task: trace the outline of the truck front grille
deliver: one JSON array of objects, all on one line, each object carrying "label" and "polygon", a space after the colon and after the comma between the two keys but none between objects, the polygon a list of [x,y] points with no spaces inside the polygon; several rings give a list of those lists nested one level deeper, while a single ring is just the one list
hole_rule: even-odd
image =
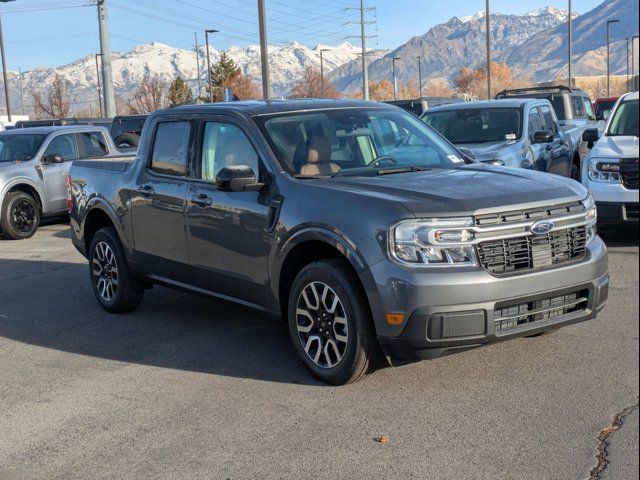
[{"label": "truck front grille", "polygon": [[582,259],[586,253],[587,228],[584,226],[550,232],[546,235],[532,236],[525,236],[516,238],[488,241],[479,243],[477,247],[480,262],[485,269],[495,275],[515,273],[522,273],[537,268],[556,266],[571,261]]},{"label": "truck front grille", "polygon": [[484,227],[510,224],[531,221],[537,221],[563,215],[574,214],[582,212],[586,209],[580,201],[567,204],[552,206],[502,212],[478,215],[475,218],[475,224],[479,227]]},{"label": "truck front grille", "polygon": [[589,293],[589,289],[584,289],[579,291],[558,295],[558,294],[545,298],[515,303],[503,304],[498,304],[494,311],[494,324],[496,332],[504,332],[522,325],[528,324],[553,318],[584,310],[587,308]]},{"label": "truck front grille", "polygon": [[639,161],[637,158],[633,159],[628,158],[626,159],[621,159],[620,163],[620,167],[621,179],[623,186],[628,189],[635,190],[639,190]]}]

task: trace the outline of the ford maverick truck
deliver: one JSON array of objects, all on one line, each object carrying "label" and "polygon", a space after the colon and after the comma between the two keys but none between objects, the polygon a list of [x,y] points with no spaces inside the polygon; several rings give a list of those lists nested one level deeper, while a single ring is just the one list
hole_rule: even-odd
[{"label": "ford maverick truck", "polygon": [[98,303],[110,313],[133,311],[140,303],[146,289],[158,284],[237,302],[284,317],[297,355],[314,376],[329,383],[342,384],[358,380],[386,360],[393,364],[438,356],[502,340],[537,335],[562,326],[594,318],[607,302],[608,282],[607,250],[596,232],[596,208],[586,189],[579,182],[547,173],[475,163],[418,118],[395,107],[376,103],[339,100],[287,100],[195,105],[154,112],[146,122],[135,160],[76,161],[69,172],[72,242],[87,257],[89,278]]}]

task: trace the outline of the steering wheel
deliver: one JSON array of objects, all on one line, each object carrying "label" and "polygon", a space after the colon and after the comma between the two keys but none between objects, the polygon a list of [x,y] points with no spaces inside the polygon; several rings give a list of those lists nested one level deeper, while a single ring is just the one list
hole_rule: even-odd
[{"label": "steering wheel", "polygon": [[397,160],[392,157],[388,155],[384,155],[379,157],[369,164],[370,167],[375,168],[386,167],[393,166],[398,164]]}]

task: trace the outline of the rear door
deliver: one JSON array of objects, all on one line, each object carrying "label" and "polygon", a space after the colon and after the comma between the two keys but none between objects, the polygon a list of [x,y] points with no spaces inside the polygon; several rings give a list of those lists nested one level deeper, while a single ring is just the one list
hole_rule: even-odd
[{"label": "rear door", "polygon": [[[80,155],[76,138],[74,133],[56,134],[49,142],[45,150],[41,163],[40,169],[45,187],[45,198],[43,208],[44,213],[51,213],[64,212],[66,209],[67,189],[66,184],[66,176],[68,172],[72,161],[78,159]],[[60,155],[63,159],[63,163],[45,163],[44,158],[48,155]]]},{"label": "rear door", "polygon": [[536,170],[543,171],[548,171],[549,162],[550,156],[545,144],[534,144],[533,142],[535,133],[539,131],[545,131],[546,129],[544,122],[538,107],[530,107],[528,119],[529,150],[528,155],[530,156],[529,160],[533,161],[534,167]]},{"label": "rear door", "polygon": [[547,131],[553,134],[553,141],[541,146],[546,149],[549,156],[547,163],[547,172],[563,176],[569,177],[571,173],[571,152],[570,147],[561,135],[559,126],[552,111],[550,106],[542,104],[539,108]]},{"label": "rear door", "polygon": [[181,282],[186,282],[188,278],[188,255],[186,230],[186,216],[185,199],[188,186],[189,165],[193,150],[194,130],[192,121],[161,116],[151,127],[154,131],[150,147],[147,152],[131,192],[132,218],[132,226],[134,241],[134,257],[147,271],[156,276]]}]

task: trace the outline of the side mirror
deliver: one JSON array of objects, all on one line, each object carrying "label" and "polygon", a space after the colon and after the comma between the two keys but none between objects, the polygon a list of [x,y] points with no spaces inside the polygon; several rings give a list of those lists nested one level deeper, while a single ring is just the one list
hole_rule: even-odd
[{"label": "side mirror", "polygon": [[216,186],[218,190],[231,192],[254,191],[259,191],[263,189],[265,185],[262,183],[257,182],[254,171],[249,166],[243,165],[235,165],[222,168],[216,176]]},{"label": "side mirror", "polygon": [[549,143],[553,142],[554,138],[555,138],[553,134],[547,131],[536,131],[533,138],[532,143],[535,144],[540,144]]},{"label": "side mirror", "polygon": [[462,155],[464,157],[470,161],[475,161],[475,155],[470,149],[463,147],[457,147],[458,150]]},{"label": "side mirror", "polygon": [[585,130],[582,135],[582,140],[586,142],[596,142],[599,138],[599,134],[598,129],[594,128],[590,128]]},{"label": "side mirror", "polygon": [[64,159],[61,155],[57,154],[49,154],[44,156],[44,163],[47,164],[56,164],[63,163]]}]

